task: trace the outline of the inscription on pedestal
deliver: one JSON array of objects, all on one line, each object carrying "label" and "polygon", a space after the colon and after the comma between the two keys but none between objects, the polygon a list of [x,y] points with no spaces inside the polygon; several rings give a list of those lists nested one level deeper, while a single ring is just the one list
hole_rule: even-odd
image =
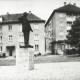
[{"label": "inscription on pedestal", "polygon": [[35,69],[34,68],[34,58],[33,51],[30,51],[29,54],[29,70]]}]

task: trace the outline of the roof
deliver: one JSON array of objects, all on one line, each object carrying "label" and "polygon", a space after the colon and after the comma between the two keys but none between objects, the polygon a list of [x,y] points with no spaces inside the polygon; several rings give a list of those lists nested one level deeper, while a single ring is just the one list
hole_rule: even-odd
[{"label": "roof", "polygon": [[53,11],[51,15],[47,21],[45,25],[46,26],[51,18],[54,14],[56,12],[57,12],[70,13],[80,14],[80,8],[74,5],[70,4],[63,6],[58,8]]},{"label": "roof", "polygon": [[57,12],[69,12],[76,13],[80,13],[80,8],[74,5],[70,4],[66,5],[55,10]]},{"label": "roof", "polygon": [[[0,22],[0,24],[3,23],[1,24],[8,23],[15,23],[19,22],[18,19],[20,17],[24,14],[22,13],[20,14],[12,14],[2,15],[3,20],[4,21]],[[32,22],[45,22],[45,20],[43,20],[32,13],[29,14],[28,12],[28,16],[27,16],[29,21]]]}]

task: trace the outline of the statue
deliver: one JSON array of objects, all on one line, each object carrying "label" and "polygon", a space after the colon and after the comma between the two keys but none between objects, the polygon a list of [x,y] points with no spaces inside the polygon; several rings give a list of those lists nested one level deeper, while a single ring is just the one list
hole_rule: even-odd
[{"label": "statue", "polygon": [[22,23],[22,31],[24,35],[24,42],[25,46],[30,46],[29,43],[29,35],[30,31],[34,32],[33,31],[27,18],[27,14],[28,15],[25,11],[23,14],[24,15],[17,19]]}]

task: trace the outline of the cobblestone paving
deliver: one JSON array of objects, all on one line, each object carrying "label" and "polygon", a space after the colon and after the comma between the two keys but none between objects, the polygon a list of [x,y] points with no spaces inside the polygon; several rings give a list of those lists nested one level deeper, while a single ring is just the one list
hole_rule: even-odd
[{"label": "cobblestone paving", "polygon": [[36,64],[34,65],[35,69],[33,70],[28,71],[26,70],[20,70],[15,67],[17,66],[6,66],[8,67],[4,66],[1,66],[0,69],[0,80],[80,80],[80,62],[60,62],[58,63],[48,63]]}]

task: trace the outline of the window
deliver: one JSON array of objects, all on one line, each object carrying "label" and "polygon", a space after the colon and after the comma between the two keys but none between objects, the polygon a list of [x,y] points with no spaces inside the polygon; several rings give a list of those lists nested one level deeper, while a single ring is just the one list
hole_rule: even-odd
[{"label": "window", "polygon": [[66,20],[70,22],[74,21],[73,20],[73,16],[71,15],[67,15]]},{"label": "window", "polygon": [[60,26],[63,26],[63,21],[60,21]]},{"label": "window", "polygon": [[22,27],[23,26],[19,25],[19,32],[22,32]]},{"label": "window", "polygon": [[19,41],[22,42],[24,42],[24,36],[22,35],[19,36]]},{"label": "window", "polygon": [[2,46],[0,46],[0,51],[2,51]]},{"label": "window", "polygon": [[2,43],[2,36],[0,36],[0,43]]},{"label": "window", "polygon": [[68,18],[71,18],[71,15],[67,15]]},{"label": "window", "polygon": [[67,23],[67,30],[70,30],[71,28],[72,23],[71,25],[71,23]]},{"label": "window", "polygon": [[0,46],[0,55],[2,52],[2,46]]},{"label": "window", "polygon": [[11,43],[13,39],[12,35],[9,35],[9,40]]},{"label": "window", "polygon": [[38,25],[34,25],[34,29],[39,29],[39,26]]},{"label": "window", "polygon": [[50,19],[49,25],[51,25],[51,21]]},{"label": "window", "polygon": [[34,36],[34,40],[39,40],[39,34],[35,34]]},{"label": "window", "polygon": [[8,30],[11,31],[12,31],[12,25],[8,25]]},{"label": "window", "polygon": [[64,35],[63,34],[63,30],[60,30],[60,36]]},{"label": "window", "polygon": [[35,51],[39,51],[39,45],[35,45]]},{"label": "window", "polygon": [[60,18],[63,18],[63,14],[61,12],[59,15]]},{"label": "window", "polygon": [[0,32],[2,32],[2,26],[0,26]]},{"label": "window", "polygon": [[64,31],[62,30],[60,30],[60,33]]}]

